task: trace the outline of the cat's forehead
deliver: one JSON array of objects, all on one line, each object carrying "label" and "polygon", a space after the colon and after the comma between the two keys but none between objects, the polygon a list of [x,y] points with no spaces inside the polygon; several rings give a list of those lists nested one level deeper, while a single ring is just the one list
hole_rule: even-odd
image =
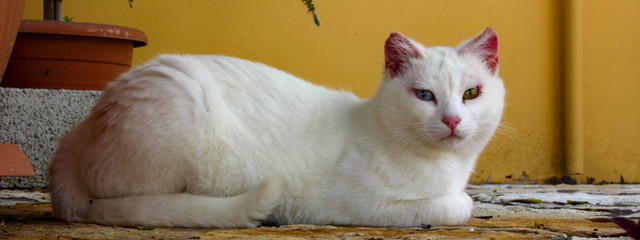
[{"label": "cat's forehead", "polygon": [[425,48],[422,52],[425,59],[429,63],[433,65],[454,64],[458,65],[462,63],[459,55],[457,50],[453,48],[449,47],[432,47],[430,48]]},{"label": "cat's forehead", "polygon": [[422,58],[417,66],[419,77],[415,78],[414,83],[416,85],[426,87],[431,87],[440,86],[449,89],[455,89],[465,87],[471,80],[476,78],[471,77],[473,69],[469,67],[469,61],[460,54],[457,49],[449,47],[432,47],[422,49]]},{"label": "cat's forehead", "polygon": [[434,47],[430,48],[425,48],[422,53],[423,53],[422,66],[427,74],[434,76],[443,75],[448,75],[460,73],[464,72],[466,67],[466,62],[460,55],[456,49],[448,47]]}]

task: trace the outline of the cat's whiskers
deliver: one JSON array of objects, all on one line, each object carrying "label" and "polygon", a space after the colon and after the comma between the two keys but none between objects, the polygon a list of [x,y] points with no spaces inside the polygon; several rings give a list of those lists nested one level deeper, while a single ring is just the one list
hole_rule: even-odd
[{"label": "cat's whiskers", "polygon": [[389,133],[404,132],[408,130],[411,131],[415,130],[418,128],[423,128],[427,127],[425,124],[421,123],[414,123],[410,124],[407,124],[390,128],[385,129],[383,130]]},{"label": "cat's whiskers", "polygon": [[[507,122],[502,121],[497,127],[495,133],[489,142],[498,144],[501,147],[507,149],[512,149],[513,145],[518,146],[521,144],[511,144],[508,142],[514,142],[514,141],[518,142],[522,140],[523,135],[517,128],[513,127],[514,124]],[[477,134],[492,134],[494,133],[489,131],[484,128],[479,128]],[[497,121],[489,120],[478,120],[478,123],[483,124],[483,123],[490,124],[495,124]],[[509,140],[506,143],[502,140]]]},{"label": "cat's whiskers", "polygon": [[390,151],[392,155],[402,155],[406,152],[411,152],[417,148],[426,145],[432,141],[423,131],[420,131],[420,128],[426,127],[422,124],[412,124],[401,127],[393,128],[397,131],[403,131],[404,138],[399,138],[400,141],[394,143],[391,147]]},{"label": "cat's whiskers", "polygon": [[498,127],[496,133],[497,133],[508,136],[509,137],[515,137],[519,138],[523,137],[523,134],[514,126],[516,125],[508,122],[504,122],[504,120]]},{"label": "cat's whiskers", "polygon": [[394,154],[402,154],[408,152],[413,152],[417,148],[424,146],[432,146],[442,139],[430,135],[426,129],[435,128],[439,127],[439,123],[427,124],[421,124],[410,124],[390,129],[387,131],[402,131],[405,133],[401,133],[406,136],[401,138],[400,142],[395,143],[391,151],[393,155]]}]

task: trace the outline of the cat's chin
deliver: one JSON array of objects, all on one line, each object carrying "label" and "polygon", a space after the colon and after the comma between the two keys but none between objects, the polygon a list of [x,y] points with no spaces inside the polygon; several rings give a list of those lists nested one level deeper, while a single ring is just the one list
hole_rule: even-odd
[{"label": "cat's chin", "polygon": [[453,148],[455,148],[459,146],[464,140],[464,138],[454,134],[452,134],[448,136],[440,139],[440,144],[446,147]]}]

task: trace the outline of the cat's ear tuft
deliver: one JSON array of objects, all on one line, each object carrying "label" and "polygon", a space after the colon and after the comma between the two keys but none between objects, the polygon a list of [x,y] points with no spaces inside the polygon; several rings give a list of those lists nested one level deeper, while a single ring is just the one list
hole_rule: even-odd
[{"label": "cat's ear tuft", "polygon": [[475,38],[468,41],[464,43],[460,46],[460,51],[464,54],[472,54],[480,56],[492,74],[496,74],[498,70],[498,38],[496,33],[493,28],[487,27],[482,34]]},{"label": "cat's ear tuft", "polygon": [[401,74],[408,61],[413,58],[417,58],[421,57],[421,54],[417,47],[408,39],[402,35],[394,32],[390,35],[386,41],[384,51],[385,49],[385,69],[390,78],[396,77],[396,76]]}]

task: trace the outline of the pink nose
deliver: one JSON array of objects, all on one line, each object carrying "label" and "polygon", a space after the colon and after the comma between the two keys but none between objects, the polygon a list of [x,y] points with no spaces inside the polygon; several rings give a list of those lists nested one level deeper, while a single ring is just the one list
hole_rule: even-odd
[{"label": "pink nose", "polygon": [[457,126],[460,123],[461,119],[459,116],[446,116],[442,118],[441,121],[445,124],[453,131]]}]

